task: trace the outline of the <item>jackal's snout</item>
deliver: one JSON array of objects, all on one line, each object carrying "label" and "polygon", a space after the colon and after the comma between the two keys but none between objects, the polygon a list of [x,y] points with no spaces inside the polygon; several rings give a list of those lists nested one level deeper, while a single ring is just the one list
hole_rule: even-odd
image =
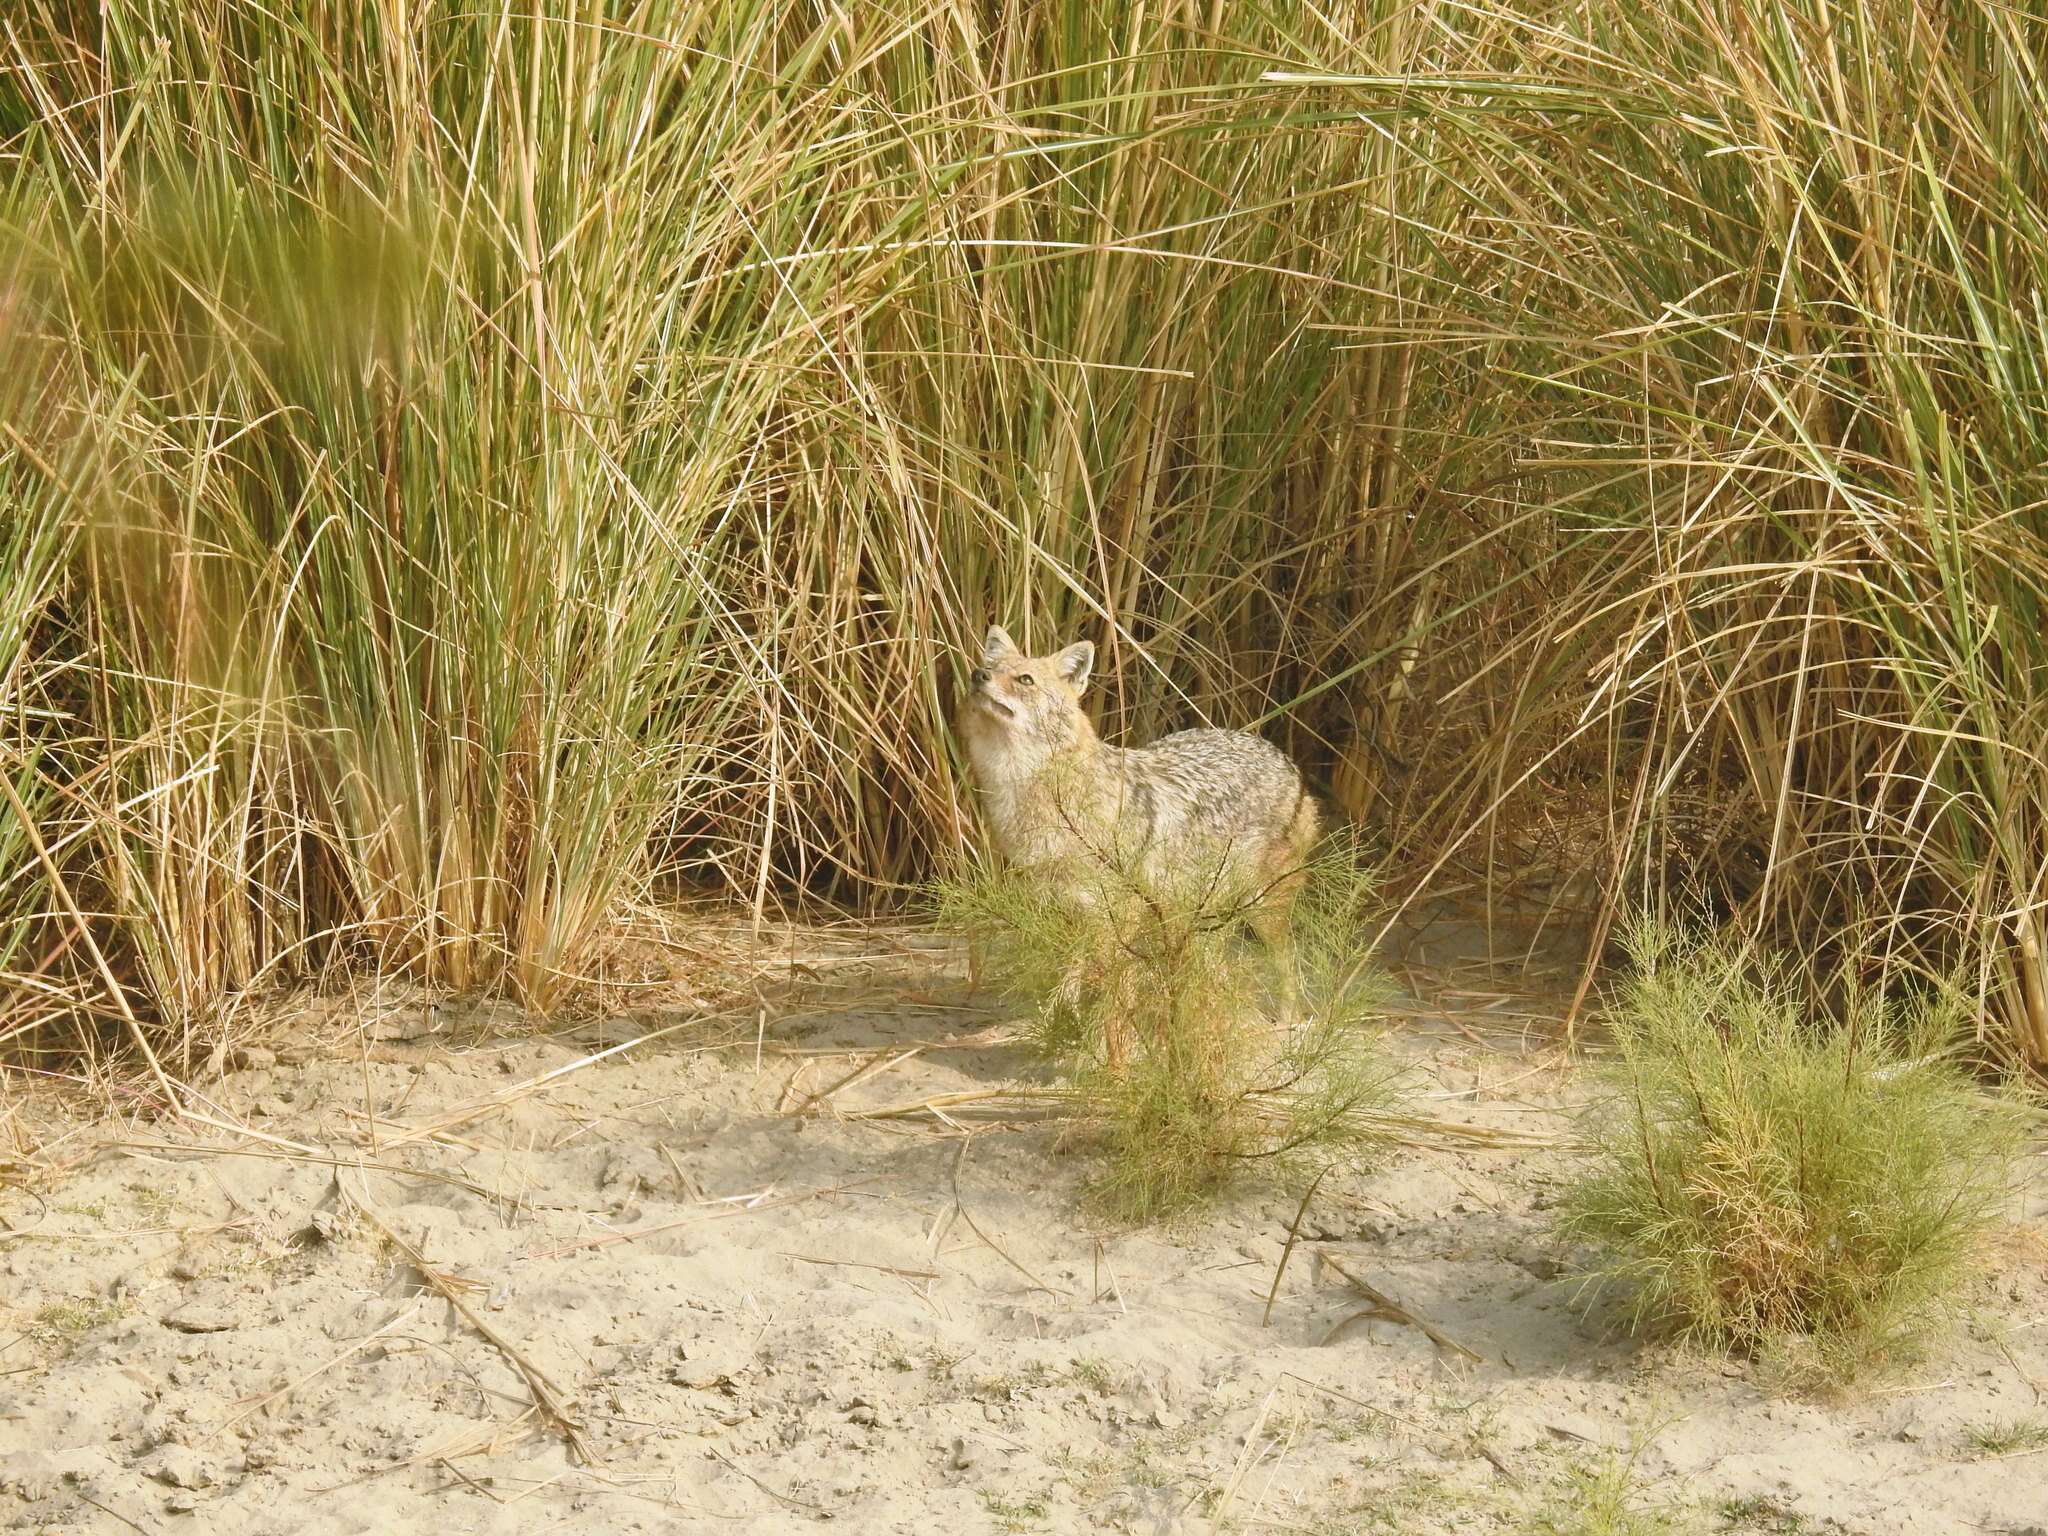
[{"label": "jackal's snout", "polygon": [[1006,720],[1014,717],[1015,711],[1011,703],[1002,698],[994,686],[996,675],[991,667],[985,665],[974,668],[969,675],[969,700],[990,715]]}]

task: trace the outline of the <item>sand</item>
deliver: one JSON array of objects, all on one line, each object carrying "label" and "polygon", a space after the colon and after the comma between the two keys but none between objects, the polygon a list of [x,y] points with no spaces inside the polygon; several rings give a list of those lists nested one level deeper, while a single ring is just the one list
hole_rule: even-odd
[{"label": "sand", "polygon": [[[42,1128],[49,1138],[0,1183],[0,1528],[48,1532],[368,1533],[723,1532],[1350,1532],[1701,1530],[1922,1536],[2048,1533],[2048,1450],[1980,1444],[1986,1425],[2048,1426],[2047,1180],[2033,1174],[2010,1230],[1967,1289],[1968,1322],[1919,1365],[1838,1401],[1787,1396],[1751,1368],[1620,1335],[1604,1309],[1584,1310],[1546,1215],[1573,1174],[1569,1119],[1589,1087],[1549,1034],[1558,1005],[1543,987],[1412,954],[1389,1046],[1410,1062],[1422,1114],[1519,1139],[1501,1147],[1426,1135],[1324,1181],[1267,1313],[1300,1182],[1259,1185],[1169,1229],[1120,1230],[1087,1208],[1088,1153],[1052,1119],[969,1120],[978,1106],[861,1120],[853,1112],[1044,1080],[999,1010],[968,996],[939,947],[856,936],[808,943],[804,965],[738,1006],[695,1010],[670,989],[546,1033],[505,1005],[430,1007],[410,993],[301,1000],[274,1010],[268,1047],[230,1053],[203,1087],[219,1112],[274,1141],[145,1116]],[[1477,1361],[1362,1298],[1349,1271]],[[1589,1524],[1605,1485],[1647,1525]]]}]

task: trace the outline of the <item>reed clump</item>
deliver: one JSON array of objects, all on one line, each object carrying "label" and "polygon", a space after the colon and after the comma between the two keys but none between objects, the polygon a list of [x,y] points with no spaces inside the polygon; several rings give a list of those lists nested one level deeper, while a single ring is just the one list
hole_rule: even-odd
[{"label": "reed clump", "polygon": [[2035,295],[2048,288],[2048,46],[2040,16],[1991,0],[1594,1],[1258,0],[1226,6],[1039,0],[980,11],[636,0],[605,15],[555,0],[428,11],[169,0],[21,0],[0,33],[0,1044],[86,1046],[131,1016],[173,1065],[204,1057],[246,991],[345,965],[555,1004],[592,969],[619,914],[679,885],[709,885],[753,906],[808,893],[886,904],[956,860],[968,839],[943,661],[994,613],[1030,613],[1097,642],[1106,733],[1135,740],[1199,722],[1258,723],[1387,848],[1396,893],[1542,882],[1604,926],[1644,888],[1693,883],[1828,971],[1969,976],[1980,1030],[2016,1058],[2048,1063],[2048,944],[2040,898],[2048,708],[2048,352]]}]

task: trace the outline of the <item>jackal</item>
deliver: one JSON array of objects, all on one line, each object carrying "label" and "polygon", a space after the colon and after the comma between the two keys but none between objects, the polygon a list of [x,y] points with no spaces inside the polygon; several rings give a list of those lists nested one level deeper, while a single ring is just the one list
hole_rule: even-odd
[{"label": "jackal", "polygon": [[1092,642],[1081,641],[1048,656],[1025,656],[1000,626],[989,629],[960,714],[959,726],[997,851],[1008,864],[1043,873],[1065,895],[1090,906],[1121,894],[1199,904],[1209,911],[1241,916],[1272,952],[1289,1016],[1298,1002],[1291,936],[1292,906],[1319,828],[1319,811],[1294,765],[1279,749],[1249,732],[1198,728],[1171,734],[1145,747],[1125,750],[1102,743],[1080,705],[1096,657]]}]

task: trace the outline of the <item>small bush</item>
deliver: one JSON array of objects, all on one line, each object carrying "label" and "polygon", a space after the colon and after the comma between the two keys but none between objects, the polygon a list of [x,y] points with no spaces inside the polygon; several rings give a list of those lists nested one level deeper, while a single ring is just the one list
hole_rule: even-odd
[{"label": "small bush", "polygon": [[1972,1254],[2005,1203],[2022,1123],[2015,1106],[1979,1090],[1947,1054],[1964,1021],[1958,1003],[1944,994],[1909,1001],[1855,998],[1839,1027],[1805,1018],[1786,973],[1731,940],[1690,938],[1645,921],[1628,937],[1634,969],[1614,1019],[1616,1098],[1590,1115],[1594,1169],[1567,1205],[1566,1232],[1601,1249],[1595,1280],[1625,1282],[1636,1324],[1667,1321],[1701,1344],[1775,1357],[1795,1373],[1839,1380],[1899,1349],[1950,1311]]},{"label": "small bush", "polygon": [[[1099,1126],[1106,1157],[1094,1191],[1113,1212],[1133,1220],[1155,1219],[1213,1195],[1247,1167],[1285,1165],[1311,1151],[1359,1150],[1372,1139],[1370,1113],[1390,1102],[1393,1083],[1368,1030],[1384,988],[1357,941],[1372,886],[1355,849],[1334,838],[1308,867],[1294,909],[1292,956],[1276,957],[1246,935],[1247,900],[1198,877],[1167,883],[1132,862],[1104,860],[1059,876],[978,867],[940,890],[940,918],[969,931],[990,981],[1032,1009],[1034,1045],[1068,1072],[1085,1114]],[[1301,1022],[1277,1020],[1270,1001],[1288,990],[1275,962],[1291,967],[1299,986]]]}]

